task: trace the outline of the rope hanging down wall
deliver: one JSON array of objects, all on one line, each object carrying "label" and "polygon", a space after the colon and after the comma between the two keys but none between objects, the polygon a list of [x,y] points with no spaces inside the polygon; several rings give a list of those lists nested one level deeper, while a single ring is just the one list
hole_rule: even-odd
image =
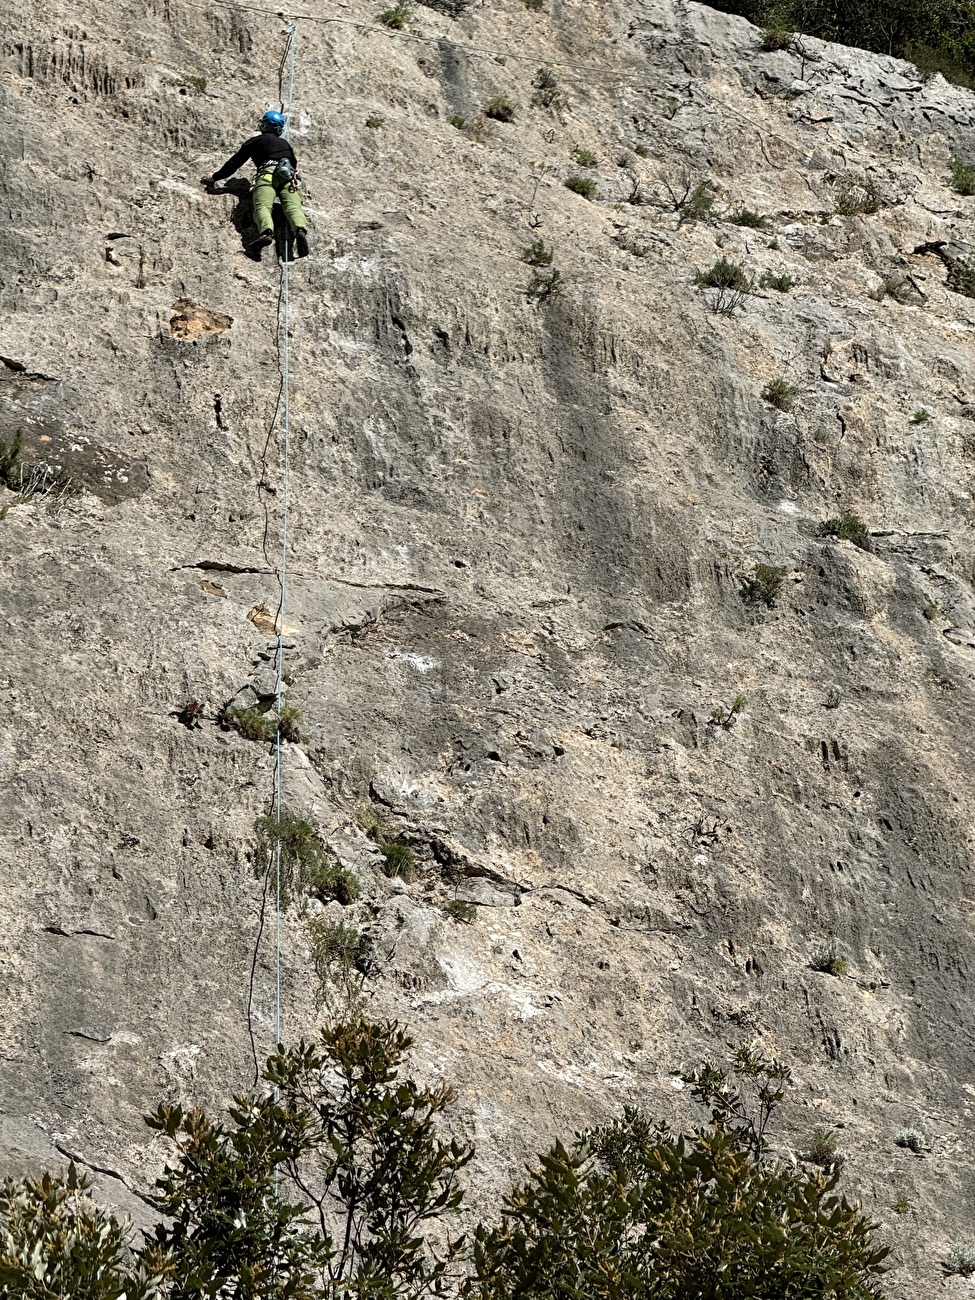
[{"label": "rope hanging down wall", "polygon": [[[274,853],[275,910],[274,944],[275,956],[275,1045],[281,1042],[281,816],[282,810],[281,785],[284,628],[287,603],[287,568],[289,532],[290,414],[290,300],[289,291],[290,237],[285,237],[281,268],[280,327],[283,331],[282,354],[282,496],[281,551],[278,575],[279,595],[275,665],[275,704],[276,728],[274,776],[274,808],[275,830]],[[286,121],[285,134],[289,134],[293,108],[296,59],[296,26],[292,24],[288,32],[288,42],[282,62],[282,72],[287,64],[287,91],[283,106]]]}]

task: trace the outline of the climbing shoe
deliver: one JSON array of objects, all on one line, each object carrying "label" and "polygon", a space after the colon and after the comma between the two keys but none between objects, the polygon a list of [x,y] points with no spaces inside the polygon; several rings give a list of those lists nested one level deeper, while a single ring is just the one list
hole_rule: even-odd
[{"label": "climbing shoe", "polygon": [[268,232],[260,235],[249,243],[246,248],[248,254],[256,256],[259,258],[263,249],[271,245],[274,241],[274,237],[272,233]]},{"label": "climbing shoe", "polygon": [[309,248],[306,229],[300,228],[295,231],[295,244],[297,257],[301,258],[309,256]]}]

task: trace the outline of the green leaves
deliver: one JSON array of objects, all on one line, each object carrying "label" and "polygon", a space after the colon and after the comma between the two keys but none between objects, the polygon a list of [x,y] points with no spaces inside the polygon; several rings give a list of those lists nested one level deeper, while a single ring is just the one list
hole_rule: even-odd
[{"label": "green leaves", "polygon": [[837,1169],[803,1173],[766,1159],[766,1126],[789,1081],[788,1069],[753,1045],[738,1048],[728,1067],[709,1062],[684,1077],[695,1097],[711,1111],[708,1127],[677,1134],[636,1109],[540,1156],[537,1167],[504,1198],[498,1223],[477,1228],[472,1245],[450,1234],[448,1219],[462,1207],[461,1175],[473,1149],[439,1134],[453,1092],[445,1083],[425,1086],[402,1073],[412,1041],[396,1022],[374,1022],[354,1015],[326,1029],[316,1041],[278,1048],[268,1059],[258,1089],[236,1096],[220,1118],[178,1105],[161,1105],[146,1123],[171,1143],[174,1155],[156,1184],[157,1226],[136,1251],[128,1224],[90,1201],[88,1182],[71,1166],[65,1176],[6,1182],[0,1189],[0,1300],[323,1300],[669,1300],[873,1300],[886,1251],[873,1247],[874,1225],[836,1192]]},{"label": "green leaves", "polygon": [[469,1295],[480,1300],[545,1300],[581,1296],[589,1300],[747,1300],[774,1295],[797,1300],[863,1300],[879,1295],[876,1285],[887,1251],[871,1247],[873,1227],[847,1200],[832,1195],[837,1176],[807,1175],[762,1160],[765,1126],[788,1081],[788,1070],[752,1045],[737,1050],[730,1072],[710,1063],[685,1077],[697,1098],[712,1109],[711,1127],[679,1136],[630,1107],[616,1123],[588,1131],[570,1151],[558,1143],[540,1159],[539,1167],[505,1199],[499,1226],[477,1230]]},{"label": "green leaves", "polygon": [[130,1229],[128,1222],[95,1205],[88,1194],[91,1184],[71,1163],[64,1177],[45,1173],[40,1178],[8,1179],[0,1187],[0,1299],[5,1300],[132,1300],[152,1300],[161,1294],[162,1278],[154,1258],[133,1269],[129,1262]]},{"label": "green leaves", "polygon": [[[792,0],[716,0],[713,7],[737,14],[784,37],[799,32],[912,60],[923,75],[941,71],[949,80],[972,86],[975,75],[975,15],[969,0]],[[766,36],[764,48],[782,48],[777,40],[769,44]]]},{"label": "green leaves", "polygon": [[437,1230],[437,1245],[427,1240],[425,1225],[458,1211],[463,1196],[456,1177],[472,1156],[471,1149],[437,1136],[437,1119],[453,1098],[448,1086],[425,1088],[399,1074],[411,1040],[395,1022],[374,1023],[355,1016],[325,1030],[318,1042],[277,1049],[264,1066],[262,1090],[235,1098],[225,1123],[212,1120],[202,1112],[162,1106],[147,1122],[174,1142],[179,1157],[158,1182],[157,1208],[167,1221],[156,1228],[155,1245],[171,1263],[174,1277],[173,1300],[218,1297],[303,1300],[327,1291],[359,1300],[435,1297],[445,1293],[464,1242]]}]

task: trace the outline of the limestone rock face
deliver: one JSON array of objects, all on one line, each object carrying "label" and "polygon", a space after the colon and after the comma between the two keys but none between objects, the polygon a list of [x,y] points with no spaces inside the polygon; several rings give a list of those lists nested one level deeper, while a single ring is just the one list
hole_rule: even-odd
[{"label": "limestone rock face", "polygon": [[[801,1155],[813,1127],[832,1127],[849,1155],[844,1178],[895,1246],[891,1296],[941,1295],[944,1250],[969,1230],[972,1196],[973,787],[975,290],[965,272],[974,204],[947,186],[949,156],[975,161],[975,97],[902,63],[812,40],[769,54],[747,22],[680,0],[473,3],[457,19],[421,6],[401,33],[377,23],[375,2],[311,3],[298,27],[293,136],[306,180],[312,256],[290,268],[289,539],[284,671],[304,739],[284,746],[283,798],[362,884],[360,902],[323,909],[364,932],[372,1007],[413,1027],[418,1071],[458,1083],[457,1128],[479,1148],[471,1203],[483,1210],[540,1146],[636,1101],[663,1118],[693,1121],[676,1070],[756,1036],[795,1068],[777,1141]],[[257,1054],[273,1043],[273,959],[254,821],[270,807],[272,749],[216,724],[224,702],[266,708],[273,694],[284,492],[282,278],[272,250],[251,261],[248,185],[199,186],[279,100],[287,24],[272,11],[201,0],[9,2],[0,21],[5,74],[0,364],[0,439],[44,479],[41,492],[0,492],[0,842],[2,846],[2,1148],[8,1169],[55,1163],[71,1151],[100,1169],[103,1195],[132,1205],[163,1156],[140,1116],[166,1096],[215,1105],[249,1081]],[[296,900],[283,918],[284,1037],[313,1031],[319,1011],[306,918]],[[364,809],[414,850],[416,879],[389,879]],[[695,283],[720,257],[739,265],[752,290],[738,297]],[[819,532],[846,509],[866,521],[870,550]],[[810,968],[831,944],[848,965],[842,976]],[[498,95],[520,106],[512,123],[482,115]],[[894,1145],[907,1125],[927,1135],[920,1156]],[[472,925],[446,914],[453,898],[475,906]],[[564,186],[574,176],[596,182],[593,201]]]}]

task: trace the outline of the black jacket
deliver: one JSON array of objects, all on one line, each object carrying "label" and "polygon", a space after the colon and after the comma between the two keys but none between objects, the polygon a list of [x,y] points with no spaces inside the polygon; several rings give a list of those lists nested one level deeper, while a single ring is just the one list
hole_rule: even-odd
[{"label": "black jacket", "polygon": [[286,159],[297,169],[297,159],[291,144],[282,137],[270,132],[264,132],[248,140],[212,177],[215,182],[228,178],[249,160],[254,162],[259,171],[267,164]]}]

